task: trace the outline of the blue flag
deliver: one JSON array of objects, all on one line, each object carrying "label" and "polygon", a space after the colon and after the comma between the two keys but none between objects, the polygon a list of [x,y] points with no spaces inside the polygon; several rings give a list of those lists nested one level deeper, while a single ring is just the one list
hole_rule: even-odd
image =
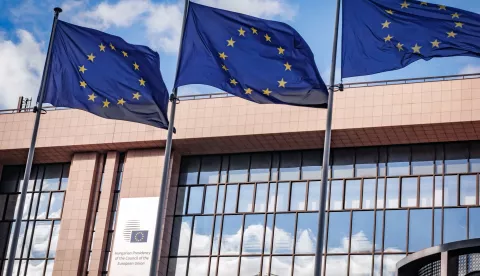
[{"label": "blue flag", "polygon": [[161,76],[159,55],[147,47],[129,44],[119,37],[111,35],[95,30],[66,23],[59,20],[57,26],[52,48],[51,68],[48,72],[48,76],[44,102],[57,107],[67,107],[84,110],[105,118],[137,122],[161,128],[168,128],[167,110],[168,104],[168,91]]},{"label": "blue flag", "polygon": [[402,68],[420,59],[427,60],[436,57],[465,56],[480,57],[480,15],[467,11],[421,1],[401,0],[344,0],[343,9],[342,66],[342,78],[373,74]]},{"label": "blue flag", "polygon": [[319,107],[326,107],[328,95],[327,89],[316,67],[313,54],[306,42],[293,28],[283,23],[261,19],[233,12],[213,8],[190,2],[183,40],[183,48],[180,54],[179,72],[176,79],[175,87],[191,84],[205,84],[221,89],[236,96],[258,103],[269,103]]}]

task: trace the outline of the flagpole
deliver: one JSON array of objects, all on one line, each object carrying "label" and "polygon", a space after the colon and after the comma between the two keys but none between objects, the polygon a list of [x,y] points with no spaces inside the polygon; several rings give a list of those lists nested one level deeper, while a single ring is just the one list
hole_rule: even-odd
[{"label": "flagpole", "polygon": [[326,124],[322,170],[319,213],[318,221],[317,240],[317,244],[315,258],[315,264],[314,275],[321,275],[322,267],[322,262],[324,243],[326,208],[329,162],[330,156],[331,138],[332,124],[333,104],[335,85],[335,78],[338,37],[341,0],[337,0],[335,27],[333,44],[332,57],[328,102],[328,106]]},{"label": "flagpole", "polygon": [[35,150],[42,109],[46,85],[46,81],[51,61],[51,56],[53,41],[54,40],[59,13],[63,10],[57,6],[54,10],[54,16],[48,50],[44,67],[39,94],[37,106],[34,110],[36,113],[35,121],[32,136],[31,143],[28,154],[26,167],[25,170],[17,212],[15,218],[14,226],[8,259],[6,275],[13,275],[13,271],[16,251],[18,242],[20,229],[26,197],[26,194],[31,172]]},{"label": "flagpole", "polygon": [[[150,270],[150,276],[157,276],[159,258],[160,254],[162,233],[162,222],[164,218],[163,214],[166,197],[166,194],[168,182],[168,176],[171,152],[172,148],[172,139],[174,128],[174,124],[177,100],[178,89],[174,87],[173,92],[170,98],[171,102],[172,102],[171,107],[168,130],[165,150],[163,171],[159,202],[158,206],[153,247]],[[181,51],[183,46],[183,38],[185,26],[187,18],[189,0],[185,0],[183,19],[179,49],[179,54],[177,59],[176,76],[178,75]]]}]

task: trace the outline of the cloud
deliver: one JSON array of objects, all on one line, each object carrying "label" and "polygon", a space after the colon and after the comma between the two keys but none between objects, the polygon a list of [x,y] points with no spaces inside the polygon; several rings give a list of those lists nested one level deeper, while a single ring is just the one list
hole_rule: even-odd
[{"label": "cloud", "polygon": [[298,11],[298,6],[291,5],[284,0],[244,0],[240,1],[222,0],[199,0],[198,2],[205,5],[219,8],[264,18],[275,18],[277,17],[286,20],[293,20],[296,15]]},{"label": "cloud", "polygon": [[464,67],[460,70],[459,74],[463,75],[466,74],[473,74],[480,73],[480,66],[469,64],[468,65]]}]

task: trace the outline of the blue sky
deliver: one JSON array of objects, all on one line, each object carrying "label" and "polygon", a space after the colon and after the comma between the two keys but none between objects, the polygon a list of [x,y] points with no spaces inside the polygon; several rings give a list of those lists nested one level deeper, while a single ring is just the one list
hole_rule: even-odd
[{"label": "blue sky", "polygon": [[[183,9],[183,0],[108,0],[104,1],[86,0],[2,0],[0,4],[0,59],[4,65],[0,69],[0,108],[14,108],[20,95],[35,97],[38,91],[53,14],[52,9],[56,6],[62,7],[65,11],[60,15],[60,19],[76,24],[96,28],[122,37],[131,43],[148,45],[161,54],[161,70],[168,88],[172,87],[177,58],[178,42]],[[309,44],[315,55],[317,66],[325,82],[329,80],[332,48],[333,32],[336,0],[194,0],[203,4],[237,11],[264,18],[273,19],[286,22],[296,28]],[[428,62],[420,61],[400,70],[352,79],[345,79],[344,82],[365,81],[445,75],[480,72],[480,59],[465,57],[434,59]],[[480,0],[436,0],[430,2],[454,7],[480,13]],[[180,89],[180,94],[205,93],[219,92],[214,88],[199,86],[188,86]]]}]

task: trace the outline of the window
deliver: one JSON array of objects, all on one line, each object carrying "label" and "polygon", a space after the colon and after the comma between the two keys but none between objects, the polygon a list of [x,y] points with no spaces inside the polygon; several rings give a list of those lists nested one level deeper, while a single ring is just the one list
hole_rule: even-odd
[{"label": "window", "polygon": [[409,177],[407,178],[402,178],[402,192],[401,207],[416,207],[417,205],[417,184],[418,178],[415,178]]},{"label": "window", "polygon": [[347,180],[346,182],[345,203],[345,209],[356,209],[360,208],[360,201],[361,181],[359,180]]},{"label": "window", "polygon": [[420,197],[419,206],[422,207],[431,207],[433,204],[433,198],[432,200],[433,192],[433,177],[429,177],[425,176],[426,177],[420,177]]},{"label": "window", "polygon": [[363,182],[363,199],[362,208],[365,209],[373,209],[375,205],[375,198],[376,180],[374,179],[364,179]]},{"label": "window", "polygon": [[332,178],[349,178],[353,177],[353,172],[354,174],[353,168],[354,160],[355,156],[354,151],[347,149],[337,149],[332,151],[333,158],[332,169]]},{"label": "window", "polygon": [[387,176],[396,176],[409,175],[410,173],[409,165],[410,153],[410,146],[393,146],[388,148],[388,153]]},{"label": "window", "polygon": [[355,171],[355,177],[375,177],[377,174],[378,152],[377,148],[359,148],[356,150]]},{"label": "window", "polygon": [[291,195],[290,210],[294,211],[299,210],[305,210],[306,195],[306,191],[307,183],[305,182],[296,182],[292,183]]},{"label": "window", "polygon": [[282,152],[281,154],[280,165],[279,180],[299,180],[300,178],[300,173],[301,153],[299,152],[295,152],[291,151],[293,152]]},{"label": "window", "polygon": [[477,192],[476,191],[476,175],[462,175],[460,178],[460,205],[475,205],[477,201],[476,196]]},{"label": "window", "polygon": [[389,178],[387,179],[386,200],[386,208],[398,208],[399,206],[399,179],[397,178]]},{"label": "window", "polygon": [[221,159],[220,156],[206,156],[202,158],[201,163],[201,169],[199,177],[199,184],[203,184],[218,183],[218,181],[220,166]]},{"label": "window", "polygon": [[458,185],[458,177],[459,176],[456,175],[452,176],[445,176],[444,179],[444,206],[457,206]]},{"label": "window", "polygon": [[479,218],[480,216],[480,208],[470,208],[469,211],[469,219],[470,217],[469,224],[469,238],[472,239],[476,238],[480,238],[480,220],[478,219],[472,219],[475,218]]},{"label": "window", "polygon": [[432,221],[432,209],[420,209],[416,210],[410,210],[409,236],[408,252],[415,252],[427,248],[431,246],[432,232],[432,224],[427,222]]},{"label": "window", "polygon": [[348,243],[350,235],[349,227],[350,223],[350,212],[331,212],[329,215],[329,226],[328,231],[329,235],[328,239],[327,250],[328,253],[348,253]]},{"label": "window", "polygon": [[385,212],[384,247],[384,252],[406,252],[406,241],[407,219],[407,210],[390,210]]},{"label": "window", "polygon": [[445,174],[456,173],[463,173],[468,172],[468,144],[464,143],[452,143],[445,147]]},{"label": "window", "polygon": [[242,154],[238,155],[234,155],[230,156],[230,164],[228,174],[228,182],[232,183],[233,182],[247,182],[248,178],[248,170],[249,166],[250,156],[246,154]]},{"label": "window", "polygon": [[323,152],[321,151],[304,151],[303,153],[302,166],[302,178],[300,178],[304,180],[311,179],[321,179],[322,169]]},{"label": "window", "polygon": [[374,222],[374,211],[357,211],[352,213],[352,228],[351,239],[350,252],[355,253],[372,252],[373,248]]},{"label": "window", "polygon": [[186,185],[197,184],[200,165],[200,158],[198,157],[191,157],[187,158],[183,158],[181,166],[181,171],[179,179],[180,184]]},{"label": "window", "polygon": [[316,247],[316,242],[318,230],[318,213],[302,213],[298,215],[297,229],[296,236],[296,245],[295,254],[314,254]]},{"label": "window", "polygon": [[341,210],[343,207],[343,180],[334,180],[336,181],[331,181],[331,186],[330,205],[330,209],[333,210]]},{"label": "window", "polygon": [[432,175],[434,172],[435,149],[434,145],[416,145],[412,147],[412,175]]},{"label": "window", "polygon": [[251,182],[262,181],[268,181],[269,179],[270,174],[271,158],[271,154],[269,153],[254,153],[256,154],[252,154],[251,161],[250,176],[250,180]]},{"label": "window", "polygon": [[465,208],[458,208],[452,209],[448,208],[444,210],[444,223],[443,221],[444,232],[443,243],[447,243],[466,239],[467,235],[466,210]]}]

